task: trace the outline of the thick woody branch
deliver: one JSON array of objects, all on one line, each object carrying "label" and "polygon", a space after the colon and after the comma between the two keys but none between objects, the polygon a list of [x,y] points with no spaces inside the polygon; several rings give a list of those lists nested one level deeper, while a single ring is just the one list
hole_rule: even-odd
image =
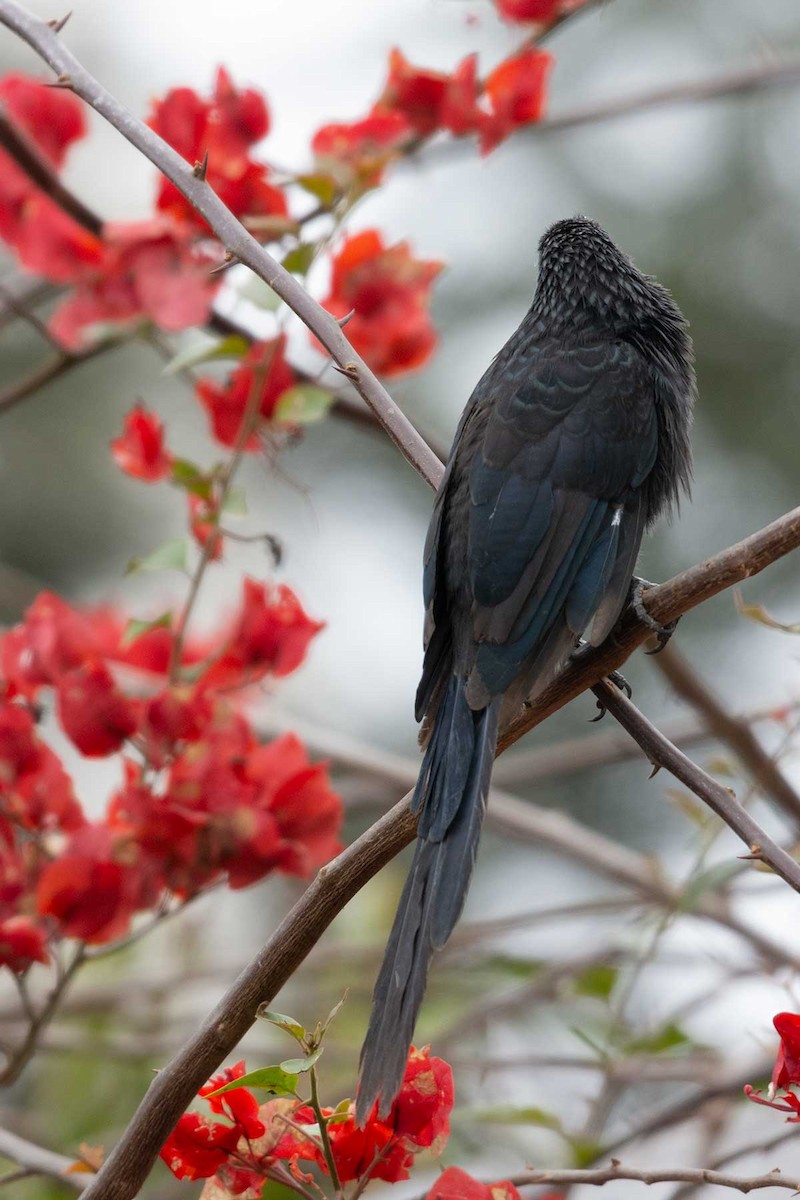
[{"label": "thick woody branch", "polygon": [[11,0],[0,0],[0,21],[28,43],[55,72],[60,85],[70,88],[109,122],[171,181],[208,223],[231,256],[246,265],[270,287],[317,337],[344,375],[351,381],[408,461],[433,486],[438,485],[442,465],[348,341],[337,321],[306,292],[299,282],[276,261],[241,224],[204,180],[194,175],[192,167],[147,126],[132,115],[84,69],[72,53],[64,47],[54,29]]}]

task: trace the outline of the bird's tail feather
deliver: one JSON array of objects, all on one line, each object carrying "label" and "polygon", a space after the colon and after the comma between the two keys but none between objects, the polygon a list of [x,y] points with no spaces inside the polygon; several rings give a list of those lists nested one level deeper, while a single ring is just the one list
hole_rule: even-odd
[{"label": "bird's tail feather", "polygon": [[497,739],[500,699],[476,713],[468,707],[463,681],[453,675],[442,700],[414,794],[413,807],[421,810],[417,845],[373,995],[373,1007],[361,1057],[361,1071],[357,1101],[357,1121],[365,1122],[378,1098],[382,1117],[387,1114],[402,1082],[417,1015],[423,999],[431,955],[444,946],[462,911],[474,864],[485,808]]}]

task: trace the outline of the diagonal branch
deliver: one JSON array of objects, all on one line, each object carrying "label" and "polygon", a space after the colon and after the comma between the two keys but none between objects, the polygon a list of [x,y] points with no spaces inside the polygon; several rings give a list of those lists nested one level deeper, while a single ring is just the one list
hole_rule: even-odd
[{"label": "diagonal branch", "polygon": [[65,48],[53,28],[11,0],[0,0],[0,22],[17,34],[57,73],[59,86],[71,88],[113,126],[169,179],[209,224],[230,255],[245,264],[270,287],[317,337],[339,368],[354,385],[408,461],[433,486],[437,486],[443,470],[440,461],[420,437],[375,376],[348,341],[335,318],[324,310],[242,225],[204,180],[194,175],[192,167],[152,130],[126,110]]},{"label": "diagonal branch", "polygon": [[63,1155],[45,1149],[5,1129],[0,1129],[0,1157],[8,1159],[34,1174],[45,1175],[61,1182],[79,1192],[86,1188],[91,1176],[83,1171],[75,1171],[75,1160]]},{"label": "diagonal branch", "polygon": [[609,1168],[535,1170],[527,1171],[512,1177],[511,1182],[518,1186],[528,1186],[536,1184],[571,1185],[601,1185],[622,1181],[632,1181],[647,1185],[669,1182],[674,1182],[721,1186],[746,1194],[752,1191],[770,1188],[780,1188],[796,1191],[800,1189],[797,1178],[782,1175],[778,1168],[758,1176],[740,1176],[705,1168],[674,1168],[641,1170],[624,1166],[613,1159]]},{"label": "diagonal branch", "polygon": [[654,660],[677,694],[689,703],[703,719],[707,730],[730,748],[763,792],[772,798],[782,810],[796,821],[800,815],[800,796],[756,737],[748,721],[729,712],[719,698],[704,682],[681,652],[673,644],[666,647]]},{"label": "diagonal branch", "polygon": [[47,195],[66,213],[85,229],[96,236],[100,236],[103,228],[103,221],[64,185],[51,165],[42,155],[35,144],[13,120],[4,106],[0,104],[0,148],[6,151],[38,188]]}]

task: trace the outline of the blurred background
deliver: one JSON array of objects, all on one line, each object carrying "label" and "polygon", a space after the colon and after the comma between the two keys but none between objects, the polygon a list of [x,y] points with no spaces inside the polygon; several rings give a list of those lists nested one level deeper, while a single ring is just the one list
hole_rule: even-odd
[{"label": "blurred background", "polygon": [[[522,132],[482,161],[473,150],[430,147],[361,203],[348,228],[379,227],[389,242],[408,238],[416,255],[446,262],[432,305],[442,344],[428,369],[395,383],[391,394],[423,433],[446,446],[475,381],[522,317],[535,288],[537,239],[552,220],[578,212],[597,218],[640,267],[667,283],[692,324],[699,381],[694,496],[675,521],[647,538],[639,573],[659,581],[754,531],[798,503],[800,421],[800,13],[795,0],[611,0],[568,22],[547,41],[556,59],[548,113],[554,118],[657,87],[675,88],[781,60],[796,63],[795,85],[671,105],[562,130]],[[613,756],[624,742],[584,696],[533,733],[497,766],[496,784],[630,850],[640,868],[674,887],[675,904],[659,903],[520,832],[488,826],[462,930],[435,969],[418,1036],[454,1063],[458,1110],[445,1160],[492,1179],[538,1165],[583,1164],[663,1111],[727,1080],[731,1096],[625,1146],[625,1164],[708,1163],[734,1148],[781,1134],[780,1115],[739,1102],[742,1071],[770,1072],[773,1012],[799,1007],[797,896],[770,876],[737,862],[738,843],[709,824],[674,782],[638,758],[582,768],[575,743]],[[349,809],[347,840],[404,792],[418,760],[412,702],[421,660],[420,559],[432,496],[385,438],[331,417],[282,455],[278,470],[259,458],[245,466],[252,529],[269,528],[286,546],[281,570],[312,616],[328,622],[303,668],[264,703],[263,730],[296,728],[317,756],[330,758]],[[66,38],[84,64],[136,114],[176,83],[207,90],[217,65],[266,92],[274,121],[265,156],[293,170],[308,164],[310,137],[322,123],[359,116],[381,89],[388,50],[397,44],[413,63],[448,70],[475,49],[484,70],[510,52],[520,36],[480,0],[412,0],[389,6],[362,0],[228,0],[224,3],[80,0]],[[0,431],[0,617],[10,623],[40,586],[76,600],[116,598],[136,615],[153,614],[184,593],[179,577],[122,578],[126,562],[185,529],[183,503],[167,489],[141,487],[115,469],[106,447],[141,396],[168,421],[171,442],[202,463],[213,455],[202,414],[188,391],[146,346],[132,345],[101,356],[3,415]],[[58,1150],[115,1141],[149,1079],[222,992],[299,892],[296,886],[274,879],[252,890],[210,898],[136,948],[87,970],[45,1042],[46,1049],[2,1103],[1,1122]],[[728,591],[681,622],[677,646],[735,714],[780,713],[755,727],[791,783],[800,790],[791,708],[800,700],[799,640],[741,617]],[[352,992],[325,1057],[324,1099],[351,1094],[371,986],[407,863],[397,859],[352,902],[274,1006],[310,1023],[324,1015],[348,985]],[[146,216],[155,190],[155,171],[94,115],[91,135],[71,153],[66,181],[104,217]],[[639,653],[625,668],[639,706],[660,725],[694,738],[690,753],[751,802],[756,817],[789,844],[794,833],[670,688],[659,667]],[[800,620],[800,560],[794,555],[741,587],[743,598],[786,622]],[[210,624],[235,605],[242,569],[263,577],[273,569],[255,550],[236,549],[206,580],[197,623]],[[0,383],[24,376],[41,360],[41,342],[19,322],[0,333]],[[87,765],[65,750],[88,808],[102,808],[117,765]],[[736,1171],[800,1170],[800,1148],[791,1143],[737,1160]],[[274,1031],[258,1028],[246,1041],[248,1064],[258,1066],[290,1053]],[[24,46],[2,33],[0,70],[39,70]],[[144,1194],[157,1198],[195,1194],[159,1167]],[[438,1168],[428,1161],[396,1195],[418,1195]],[[557,772],[529,755],[569,739]],[[731,928],[740,921],[774,942],[773,954]],[[36,1200],[60,1194],[57,1185],[36,1181],[19,1187]],[[717,889],[720,920],[697,915]],[[12,1019],[14,994],[0,998],[0,1025]],[[29,7],[50,18],[53,4],[36,0]],[[298,331],[297,356],[314,359]],[[675,1184],[647,1192],[677,1197]],[[311,281],[324,294],[325,267]]]}]

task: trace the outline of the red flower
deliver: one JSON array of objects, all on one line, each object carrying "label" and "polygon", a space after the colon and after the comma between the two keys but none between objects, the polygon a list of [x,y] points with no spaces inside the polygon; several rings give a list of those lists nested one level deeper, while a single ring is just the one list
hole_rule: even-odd
[{"label": "red flower", "polygon": [[240,841],[225,861],[231,888],[240,888],[260,879],[272,868],[306,878],[341,850],[339,838],[343,817],[341,798],[331,789],[326,765],[309,763],[305,749],[295,735],[289,733],[267,745],[258,746],[247,755],[246,778],[257,786],[249,811],[241,814],[238,823]]},{"label": "red flower", "polygon": [[164,426],[157,416],[139,403],[126,415],[122,435],[111,442],[112,455],[120,469],[131,476],[150,482],[156,482],[165,478],[170,472],[172,459],[164,447]]},{"label": "red flower", "polygon": [[51,916],[58,922],[61,934],[91,943],[105,943],[126,933],[133,913],[154,903],[157,894],[152,876],[143,870],[129,839],[106,824],[85,825],[73,835],[59,858],[47,864],[39,879],[36,891],[37,912],[43,916]]},{"label": "red flower", "polygon": [[240,1127],[247,1139],[260,1138],[266,1131],[265,1124],[259,1119],[259,1103],[253,1094],[245,1087],[233,1089],[217,1097],[210,1096],[211,1093],[245,1074],[245,1061],[242,1060],[233,1066],[225,1069],[213,1077],[199,1090],[199,1095],[207,1099],[212,1112],[225,1116]]},{"label": "red flower", "polygon": [[226,1161],[230,1153],[235,1150],[240,1137],[239,1126],[228,1126],[196,1113],[183,1114],[160,1152],[160,1156],[175,1176],[180,1179],[196,1180],[213,1176]]},{"label": "red flower", "polygon": [[[206,101],[189,88],[175,88],[155,105],[149,124],[189,162],[202,161],[207,150],[209,157],[206,177],[209,185],[239,218],[270,216],[286,219],[289,209],[283,191],[268,182],[268,167],[248,158],[248,149],[269,131],[269,113],[263,97],[252,89],[236,90],[225,68],[219,68],[213,96]],[[205,221],[169,181],[162,178],[157,201],[158,209],[191,226],[207,229]]]},{"label": "red flower", "polygon": [[[390,1126],[377,1120],[370,1120],[363,1129],[356,1126],[352,1112],[345,1121],[337,1121],[327,1127],[337,1171],[342,1183],[353,1181],[367,1174],[369,1178],[395,1182],[409,1178],[408,1167],[413,1163],[413,1155],[395,1136]],[[327,1174],[328,1169],[323,1157],[310,1141],[291,1130],[280,1140],[275,1149],[275,1157],[314,1162]],[[292,1116],[293,1125],[301,1126],[316,1124],[316,1115],[308,1105],[295,1110]],[[330,1116],[333,1109],[323,1108],[323,1115]]]},{"label": "red flower", "polygon": [[30,711],[15,704],[3,704],[0,708],[0,796],[17,784],[21,777],[37,770],[41,762],[41,746],[36,735],[35,726]]},{"label": "red flower", "polygon": [[58,716],[63,729],[80,751],[88,757],[100,757],[116,752],[135,731],[138,723],[135,707],[117,687],[107,667],[101,663],[92,663],[75,669],[62,676],[57,682],[57,702]]},{"label": "red flower", "polygon": [[347,327],[348,338],[372,369],[387,376],[400,374],[420,366],[429,358],[436,344],[436,338],[427,310],[431,284],[442,268],[442,263],[415,259],[405,241],[386,248],[378,231],[368,230],[346,239],[333,261],[331,292],[323,303],[334,316],[341,317],[356,310]]},{"label": "red flower", "polygon": [[444,73],[413,67],[399,50],[393,49],[390,54],[388,79],[383,92],[375,107],[375,112],[400,112],[407,118],[418,135],[427,137],[442,127],[458,134],[467,133],[476,127],[478,116],[475,56],[470,56],[460,65],[452,77]]},{"label": "red flower", "polygon": [[90,620],[77,612],[53,592],[45,591],[39,594],[25,613],[23,622],[5,635],[0,643],[0,666],[9,693],[34,698],[41,685],[53,684],[65,673],[100,655],[103,644],[93,629]]},{"label": "red flower", "polygon": [[[744,1089],[746,1096],[755,1102],[783,1111],[796,1114],[786,1119],[791,1122],[800,1122],[800,1097],[790,1090],[790,1085],[800,1083],[800,1015],[782,1011],[773,1018],[773,1023],[781,1039],[776,1058],[766,1099],[762,1099],[759,1092],[747,1084]],[[775,1099],[777,1089],[784,1089],[783,1095]]]},{"label": "red flower", "polygon": [[219,281],[210,276],[211,262],[189,233],[163,217],[147,221],[105,226],[105,255],[98,272],[84,280],[56,310],[50,322],[52,333],[70,350],[81,350],[92,343],[92,325],[127,325],[147,319],[170,333],[206,322]]},{"label": "red flower", "polygon": [[28,828],[43,832],[58,830],[66,832],[76,830],[86,823],[82,808],[75,795],[73,783],[56,754],[45,743],[39,745],[38,765],[35,770],[24,775],[18,782],[12,803],[16,820]]},{"label": "red flower", "polygon": [[0,236],[14,248],[22,264],[30,271],[58,283],[78,282],[96,271],[103,264],[104,250],[101,240],[67,215],[48,197],[35,190],[28,179],[5,152],[0,152]]},{"label": "red flower", "polygon": [[207,696],[190,688],[170,688],[158,693],[146,701],[140,731],[145,741],[149,760],[159,768],[185,743],[198,740],[212,719],[213,709]]},{"label": "red flower", "polygon": [[240,611],[227,635],[227,648],[202,677],[202,684],[207,689],[229,688],[252,683],[269,673],[278,677],[286,676],[298,668],[303,661],[310,641],[325,625],[308,617],[294,592],[284,584],[274,588],[245,577]]},{"label": "red flower", "polygon": [[[222,385],[210,378],[201,378],[196,385],[197,395],[209,415],[213,435],[222,445],[233,447],[237,444],[253,389],[259,386],[261,393],[256,414],[263,420],[270,420],[281,395],[295,385],[295,376],[285,357],[285,336],[281,336],[273,341],[254,344],[240,364]],[[260,446],[257,433],[253,431],[243,447],[249,451],[257,451]]]},{"label": "red flower", "polygon": [[586,0],[495,0],[499,13],[504,19],[514,22],[549,22],[566,12],[579,8]]},{"label": "red flower", "polygon": [[403,1082],[388,1119],[396,1134],[409,1144],[419,1148],[437,1147],[440,1152],[449,1136],[449,1119],[454,1103],[454,1089],[452,1071],[448,1063],[437,1057],[430,1058],[430,1047],[418,1049],[411,1047]]},{"label": "red flower", "polygon": [[32,139],[43,154],[56,167],[62,166],[69,144],[87,134],[84,103],[68,90],[58,89],[20,73],[9,73],[0,80],[0,101],[9,114]]},{"label": "red flower", "polygon": [[477,1180],[458,1167],[449,1167],[441,1174],[427,1194],[425,1200],[520,1200],[519,1194],[515,1186],[506,1180],[488,1185]]},{"label": "red flower", "polygon": [[393,111],[384,113],[374,112],[365,118],[351,123],[333,123],[323,126],[312,139],[312,149],[321,166],[331,170],[347,184],[353,181],[366,188],[377,186],[381,180],[384,168],[413,136],[413,127],[407,117],[400,112]]},{"label": "red flower", "polygon": [[546,100],[546,84],[553,60],[551,55],[536,48],[530,48],[502,62],[485,81],[484,92],[490,104],[490,113],[484,114],[481,124],[481,149],[485,155],[517,128],[539,120],[543,114]]},{"label": "red flower", "polygon": [[34,962],[47,963],[49,959],[45,935],[42,929],[26,916],[16,916],[0,921],[0,966],[6,966],[16,974],[24,974]]}]

